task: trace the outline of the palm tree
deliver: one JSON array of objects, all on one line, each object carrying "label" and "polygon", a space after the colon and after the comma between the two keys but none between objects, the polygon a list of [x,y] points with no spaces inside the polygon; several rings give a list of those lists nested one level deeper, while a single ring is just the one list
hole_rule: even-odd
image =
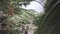
[{"label": "palm tree", "polygon": [[[22,1],[22,2],[25,2],[25,1],[30,2],[31,0],[0,0],[0,10],[2,12],[2,15],[0,20],[0,23],[2,23],[0,27],[1,27],[1,30],[0,30],[1,31],[0,34],[12,34],[12,31],[13,31],[14,27],[19,21],[20,20],[21,23],[21,21],[23,22],[26,23],[26,22],[29,22],[29,20],[28,19],[30,19],[32,17],[32,14],[27,11],[25,11],[24,9],[22,9],[16,6],[20,6],[18,5]],[[5,26],[2,26],[2,24]],[[15,20],[13,20],[14,18]],[[16,20],[18,20],[16,21]],[[30,16],[29,16],[30,15]],[[20,18],[21,18],[21,19]]]}]

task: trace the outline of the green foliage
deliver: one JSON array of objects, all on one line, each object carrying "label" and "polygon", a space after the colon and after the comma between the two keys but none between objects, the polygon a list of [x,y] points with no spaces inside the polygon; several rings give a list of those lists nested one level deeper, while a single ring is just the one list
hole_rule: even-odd
[{"label": "green foliage", "polygon": [[46,14],[39,14],[35,17],[34,24],[38,27],[35,33],[33,34],[40,34],[41,32],[41,27],[40,29],[41,22],[43,19],[45,15]]},{"label": "green foliage", "polygon": [[37,14],[37,16],[35,18],[34,23],[36,26],[40,26],[42,20],[45,15],[46,14],[41,13],[43,14]]},{"label": "green foliage", "polygon": [[[3,32],[0,33],[1,34],[3,33],[8,34],[12,34],[12,31],[18,26],[16,24],[20,25],[20,23],[25,24],[30,23],[30,19],[32,21],[33,20],[35,15],[33,15],[35,14],[25,9],[23,9],[19,7],[19,3],[22,2],[20,1],[25,2],[25,1],[29,2],[33,0],[0,0],[0,12],[2,12],[3,18],[2,17],[1,15],[1,17],[2,19],[0,19],[2,22],[1,21],[2,24],[7,23],[4,25],[8,25],[6,26],[2,26],[1,30],[2,29],[3,30],[1,31],[5,31]],[[8,9],[11,5],[14,11],[14,14],[11,16],[8,15]],[[2,20],[3,19],[4,17],[8,17],[6,19]],[[5,28],[2,27],[6,27],[6,29],[6,33],[5,30],[4,30]],[[19,25],[18,27],[20,27]],[[6,21],[5,22],[5,20],[6,20]]]},{"label": "green foliage", "polygon": [[[25,19],[26,20],[30,19],[30,18],[32,19],[32,18],[34,18],[34,13],[31,12],[27,10],[24,9],[20,9],[20,12],[16,12],[16,13],[19,13],[14,15],[15,17],[18,18],[18,19],[16,19],[14,18],[16,21],[18,21],[18,19],[24,20]],[[31,18],[31,17],[33,17]],[[20,13],[21,12],[21,13]],[[27,21],[26,21],[27,22]]]},{"label": "green foliage", "polygon": [[15,30],[14,29],[13,34],[20,34],[20,31],[19,30]]},{"label": "green foliage", "polygon": [[[28,2],[29,4],[29,2],[33,0],[0,0],[0,8],[2,12],[3,10],[3,13],[7,13],[8,12],[8,8],[11,4],[15,10],[15,7],[17,10],[17,7],[15,6],[19,6],[20,1],[21,2]],[[18,10],[20,10],[19,7],[18,8]],[[27,4],[27,3],[26,3],[26,4]]]},{"label": "green foliage", "polygon": [[[59,28],[60,24],[60,16],[59,18],[60,14],[60,8],[59,10],[60,6],[59,8],[60,4],[60,1],[59,3],[60,0],[58,1],[59,0],[53,0],[48,4],[47,4],[46,8],[46,12],[45,17],[44,15],[42,21],[39,20],[41,24],[39,26],[37,30],[36,34],[60,34],[60,26]],[[49,1],[51,0],[47,0]],[[40,18],[40,17],[39,16],[39,18]]]}]

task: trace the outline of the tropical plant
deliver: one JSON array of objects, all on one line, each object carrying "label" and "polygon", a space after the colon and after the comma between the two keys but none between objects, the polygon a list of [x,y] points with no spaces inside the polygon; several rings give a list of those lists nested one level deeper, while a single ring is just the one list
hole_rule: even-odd
[{"label": "tropical plant", "polygon": [[[19,8],[19,3],[22,2],[26,2],[24,1],[30,2],[32,0],[0,0],[0,10],[1,14],[0,19],[1,17],[0,22],[1,23],[2,23],[0,27],[1,27],[0,34],[12,34],[12,32],[16,24],[19,22],[21,23],[21,20],[23,24],[23,22],[26,23],[27,22],[28,24],[29,20],[27,19],[31,19],[31,16],[33,18],[31,13],[28,13],[30,12],[21,8]],[[3,27],[2,25],[3,23]],[[30,15],[30,16],[29,17],[29,15]]]}]

